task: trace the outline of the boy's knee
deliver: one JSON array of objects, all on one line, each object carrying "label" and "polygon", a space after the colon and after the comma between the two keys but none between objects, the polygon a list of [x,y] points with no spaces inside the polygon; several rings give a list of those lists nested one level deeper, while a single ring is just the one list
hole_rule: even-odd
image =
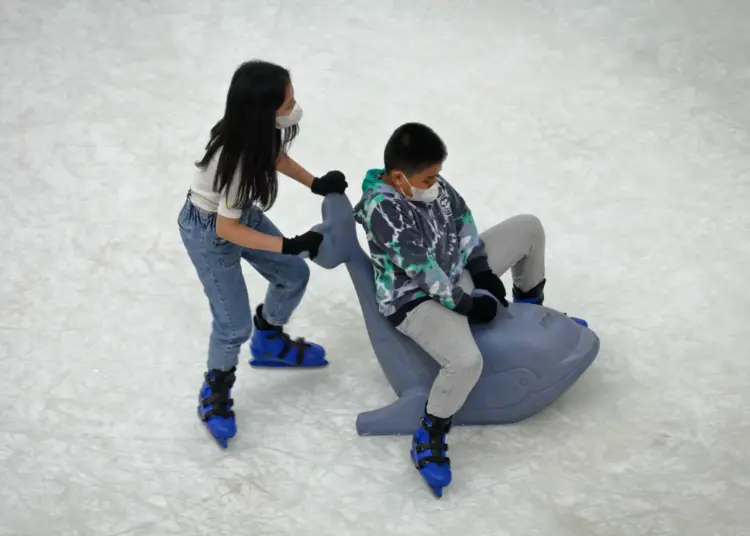
[{"label": "boy's knee", "polygon": [[478,378],[480,376],[483,369],[483,358],[480,352],[478,351],[469,354],[470,358],[468,359],[467,368],[470,373],[474,376]]},{"label": "boy's knee", "polygon": [[537,216],[529,214],[520,214],[522,215],[515,216],[517,228],[523,235],[528,237],[533,244],[544,244],[545,240],[545,230],[541,221]]},{"label": "boy's knee", "polygon": [[525,230],[531,234],[534,234],[544,236],[545,232],[544,227],[541,221],[537,216],[529,214],[524,214],[518,216]]},{"label": "boy's knee", "polygon": [[469,378],[479,378],[483,368],[483,359],[481,354],[478,350],[473,352],[468,352],[462,355],[459,360],[455,361],[450,368],[452,369],[452,373],[459,376],[463,376]]}]

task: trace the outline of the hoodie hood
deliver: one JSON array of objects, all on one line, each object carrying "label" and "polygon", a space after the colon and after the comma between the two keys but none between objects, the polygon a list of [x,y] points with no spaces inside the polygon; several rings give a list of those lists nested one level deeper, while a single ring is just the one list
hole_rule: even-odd
[{"label": "hoodie hood", "polygon": [[385,173],[384,169],[379,169],[375,168],[367,171],[366,175],[362,183],[362,189],[363,193],[372,188],[376,188],[380,185],[385,185],[382,180],[382,178]]},{"label": "hoodie hood", "polygon": [[400,195],[393,187],[383,182],[382,178],[385,173],[384,169],[373,168],[367,171],[366,175],[362,183],[362,198],[354,208],[354,215],[355,219],[358,223],[363,224],[367,215],[377,203],[381,201],[384,197],[388,197],[396,195]]}]

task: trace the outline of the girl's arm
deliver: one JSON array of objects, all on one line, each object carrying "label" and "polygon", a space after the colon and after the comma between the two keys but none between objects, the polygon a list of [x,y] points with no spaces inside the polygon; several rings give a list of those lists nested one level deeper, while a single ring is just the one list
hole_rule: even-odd
[{"label": "girl's arm", "polygon": [[316,256],[323,237],[320,233],[309,231],[300,236],[289,238],[267,234],[258,231],[242,224],[240,220],[243,211],[235,206],[234,202],[227,201],[231,199],[236,199],[237,193],[237,185],[234,180],[229,188],[223,191],[219,199],[216,220],[216,235],[220,238],[249,249],[260,250],[285,254],[298,255],[306,251],[310,253],[310,259]]},{"label": "girl's arm", "polygon": [[287,153],[281,152],[277,160],[276,167],[278,171],[311,189],[315,177],[288,155]]},{"label": "girl's arm", "polygon": [[217,215],[216,228],[216,234],[221,238],[249,249],[261,250],[289,255],[299,255],[307,252],[310,259],[316,258],[324,235],[314,231],[309,231],[301,235],[289,238],[264,234],[241,224],[239,220]]},{"label": "girl's arm", "polygon": [[221,192],[217,205],[216,224],[215,228],[217,237],[249,249],[262,250],[273,252],[281,252],[283,247],[283,237],[268,235],[257,231],[242,224],[240,220],[243,211],[242,207],[237,206],[239,180],[232,180],[229,186]]},{"label": "girl's arm", "polygon": [[232,219],[217,214],[216,225],[216,233],[218,237],[249,249],[262,250],[279,253],[282,253],[283,241],[282,237],[270,235],[259,232],[244,225],[237,219]]},{"label": "girl's arm", "polygon": [[276,165],[276,169],[283,174],[310,188],[313,193],[324,196],[333,193],[343,194],[347,187],[345,176],[339,171],[330,171],[320,178],[315,177],[288,155],[282,151],[277,159]]}]

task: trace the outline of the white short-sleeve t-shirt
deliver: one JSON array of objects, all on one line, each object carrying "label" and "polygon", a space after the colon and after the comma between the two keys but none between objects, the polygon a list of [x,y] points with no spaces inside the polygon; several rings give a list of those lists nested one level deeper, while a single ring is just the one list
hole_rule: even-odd
[{"label": "white short-sleeve t-shirt", "polygon": [[242,212],[242,208],[236,208],[237,193],[242,166],[238,165],[231,183],[222,193],[218,193],[213,190],[213,183],[221,150],[219,149],[205,170],[196,167],[191,186],[191,200],[199,209],[218,214],[229,219],[240,219]]}]

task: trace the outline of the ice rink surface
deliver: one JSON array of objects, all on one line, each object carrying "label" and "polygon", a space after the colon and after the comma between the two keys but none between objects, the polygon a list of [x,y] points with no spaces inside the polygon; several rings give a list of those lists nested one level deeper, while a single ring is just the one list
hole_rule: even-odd
[{"label": "ice rink surface", "polygon": [[[0,18],[0,536],[332,535],[611,536],[734,536],[750,534],[750,345],[750,4],[737,0],[390,1],[2,0]],[[524,423],[504,427],[455,429],[450,438],[455,481],[440,501],[432,497],[408,460],[409,437],[361,438],[354,432],[356,414],[388,403],[394,397],[374,358],[349,278],[343,268],[328,272],[313,266],[312,285],[289,330],[326,345],[332,366],[319,372],[251,370],[244,351],[234,395],[240,433],[224,452],[211,441],[194,413],[211,323],[206,300],[179,238],[176,219],[209,129],[221,114],[230,77],[239,63],[256,56],[289,66],[305,117],[292,155],[315,174],[338,168],[347,173],[354,202],[365,170],[381,165],[384,142],[395,127],[406,121],[423,121],[437,130],[449,147],[444,173],[464,195],[482,228],[520,211],[534,213],[545,223],[548,237],[547,305],[587,318],[602,340],[602,351],[590,370],[557,404]],[[290,236],[320,220],[320,198],[282,177],[280,199],[269,215]],[[248,268],[245,274],[254,304],[263,297],[264,281]]]}]

